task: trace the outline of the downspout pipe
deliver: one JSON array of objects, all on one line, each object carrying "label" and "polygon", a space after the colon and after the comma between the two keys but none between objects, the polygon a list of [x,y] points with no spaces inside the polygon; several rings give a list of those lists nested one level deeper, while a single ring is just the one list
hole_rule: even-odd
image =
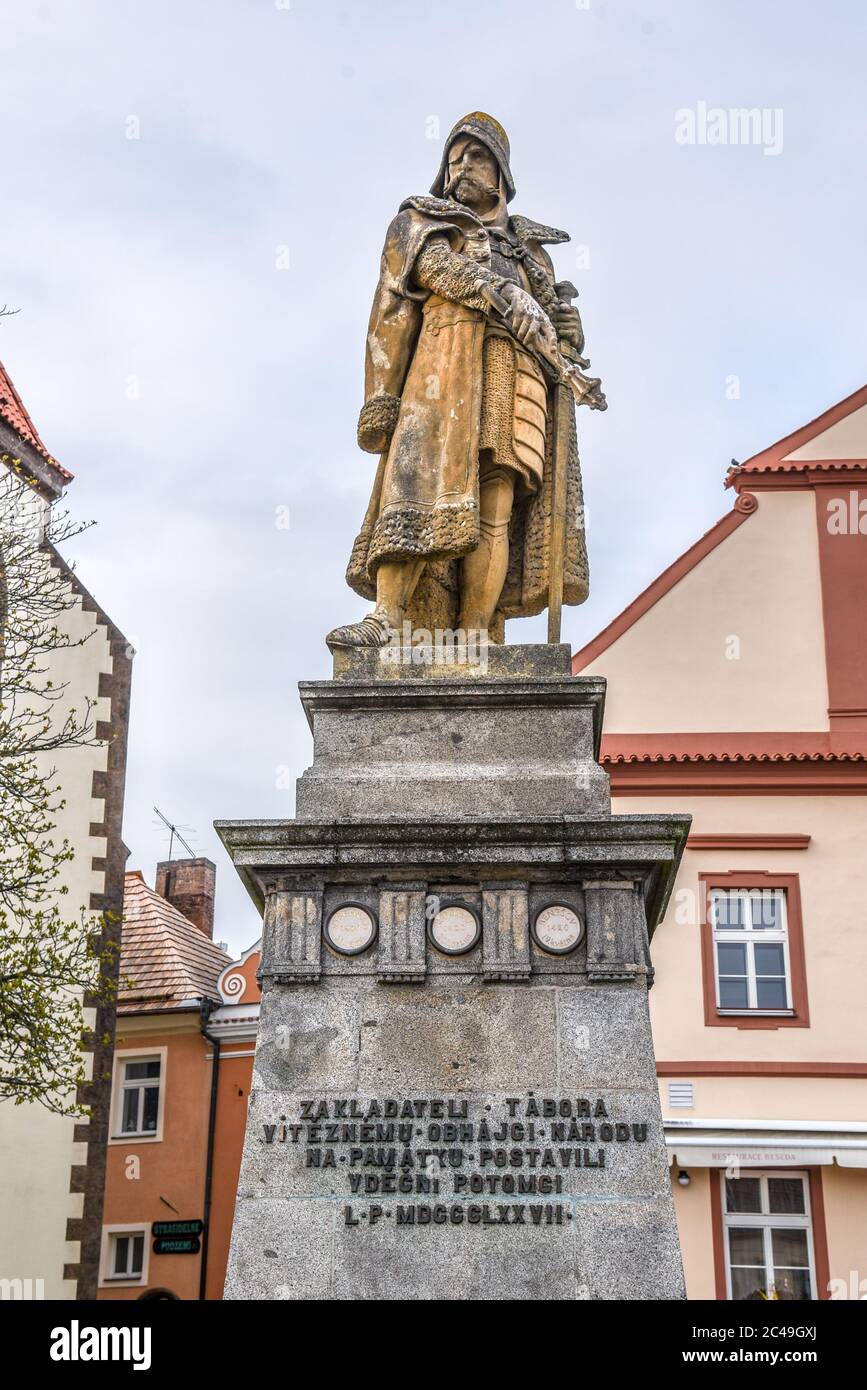
[{"label": "downspout pipe", "polygon": [[213,1051],[206,1157],[202,1243],[200,1264],[199,1301],[206,1300],[206,1290],[212,1192],[214,1150],[219,1072],[221,1053],[221,1041],[208,1032],[208,1021],[213,1010],[218,1006],[217,1001],[205,997],[201,1003],[201,1030],[203,1038],[212,1045]]}]

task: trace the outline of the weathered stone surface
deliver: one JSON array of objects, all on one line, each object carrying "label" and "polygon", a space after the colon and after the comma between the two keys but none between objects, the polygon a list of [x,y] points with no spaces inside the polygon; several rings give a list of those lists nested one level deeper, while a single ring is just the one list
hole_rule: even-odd
[{"label": "weathered stone surface", "polygon": [[432,647],[430,659],[419,653],[410,660],[395,661],[385,650],[373,648],[338,649],[333,654],[333,675],[335,680],[364,683],[374,680],[414,680],[430,677],[437,679],[464,679],[570,677],[572,653],[568,644],[519,644],[501,645],[492,643],[483,648],[481,662],[468,663],[465,648],[456,652],[457,659],[437,657],[437,649]]},{"label": "weathered stone surface", "polygon": [[391,885],[381,885],[379,897],[379,939],[377,949],[377,977],[384,982],[424,978],[426,966],[426,884]]},{"label": "weathered stone surface", "polygon": [[442,667],[395,667],[392,676],[383,675],[381,653],[338,653],[343,668],[340,681],[301,683],[302,698],[314,735],[314,762],[297,783],[296,812],[299,817],[346,816],[386,817],[415,815],[421,807],[438,816],[570,814],[589,818],[610,812],[609,780],[596,761],[605,683],[597,678],[571,678],[561,647],[491,648],[501,654],[486,673],[474,667],[457,667],[446,676]]},{"label": "weathered stone surface", "polygon": [[[430,884],[460,872],[464,880],[501,879],[506,872],[524,880],[530,876],[546,897],[554,889],[577,890],[584,879],[633,872],[642,880],[642,898],[648,929],[651,934],[664,912],[691,820],[688,816],[666,813],[605,816],[591,819],[560,815],[515,818],[502,816],[426,817],[420,807],[414,816],[379,819],[359,816],[341,819],[219,821],[214,824],[251,896],[262,908],[266,884],[280,874],[305,878],[315,874],[332,887],[351,881],[356,895],[360,883],[401,874],[414,880],[423,875]],[[561,972],[562,960],[549,956],[543,968]],[[538,957],[533,968],[542,968]]]},{"label": "weathered stone surface", "polygon": [[578,1257],[587,1287],[587,1296],[592,1299],[683,1299],[685,1294],[678,1235],[671,1195],[651,1201],[642,1201],[595,1203],[591,1201],[576,1204],[575,1219],[577,1230]]},{"label": "weathered stone surface", "polygon": [[[668,815],[611,817],[607,784],[596,762],[602,691],[571,679],[561,649],[500,649],[485,680],[432,672],[382,678],[371,652],[345,657],[340,679],[303,688],[315,736],[314,766],[302,781],[297,821],[231,823],[218,827],[254,899],[271,904],[263,948],[264,993],[226,1296],[266,1298],[513,1300],[680,1297],[683,1290],[647,1007],[649,936],[664,910],[688,828],[687,818]],[[378,917],[378,936],[359,954],[345,955],[310,936],[311,922],[348,903],[362,904]],[[588,927],[574,952],[553,956],[530,938],[535,912],[552,902],[571,906]],[[464,904],[481,917],[481,938],[463,955],[447,955],[431,942],[427,924],[445,902]]]},{"label": "weathered stone surface", "polygon": [[650,965],[647,934],[641,898],[641,884],[639,879],[625,875],[621,878],[600,880],[590,879],[584,881],[584,895],[587,923],[587,965],[590,979],[597,982],[631,981],[639,977],[647,977]]},{"label": "weathered stone surface", "polygon": [[559,1081],[562,1088],[617,1087],[644,1089],[658,1095],[647,995],[643,989],[619,986],[561,989],[558,994],[559,1047]]},{"label": "weathered stone surface", "polygon": [[254,1202],[239,1200],[234,1221],[228,1273],[224,1294],[225,1299],[315,1301],[331,1298],[335,1213],[331,1205],[311,1199],[291,1202],[260,1200]]},{"label": "weathered stone surface", "polygon": [[366,995],[363,1011],[358,1079],[362,1091],[436,1092],[506,1090],[520,1076],[525,1088],[557,1086],[556,1005],[553,991],[489,985],[474,980],[463,987],[413,989],[397,987]]},{"label": "weathered stone surface", "polygon": [[580,1296],[575,1257],[574,1221],[560,1225],[523,1228],[520,1255],[516,1259],[515,1232],[508,1228],[430,1224],[407,1232],[395,1228],[394,1221],[383,1220],[360,1241],[358,1230],[338,1226],[335,1234],[334,1299],[479,1301],[486,1300],[570,1300]]},{"label": "weathered stone surface", "polygon": [[531,973],[528,895],[526,883],[516,887],[498,884],[490,886],[483,894],[483,971],[486,981],[528,979]]},{"label": "weathered stone surface", "polygon": [[322,946],[322,890],[289,892],[275,888],[268,893],[263,920],[263,958],[267,963],[267,973],[285,984],[308,980],[313,981],[319,978]]},{"label": "weathered stone surface", "polygon": [[567,1205],[573,1218],[559,1225],[522,1228],[520,1259],[515,1259],[514,1228],[431,1223],[408,1232],[396,1229],[393,1218],[382,1217],[373,1230],[345,1227],[334,1204],[313,1200],[262,1199],[238,1203],[225,1296],[272,1300],[372,1300],[376,1299],[515,1300],[634,1299],[641,1296],[663,1299],[684,1298],[676,1228],[669,1202],[639,1200],[616,1202],[575,1201]]},{"label": "weathered stone surface", "polygon": [[352,991],[336,989],[325,991],[306,986],[296,989],[274,986],[263,995],[254,1069],[254,1088],[323,1091],[354,1088],[358,1083],[358,1032],[360,1025],[360,1001]]}]

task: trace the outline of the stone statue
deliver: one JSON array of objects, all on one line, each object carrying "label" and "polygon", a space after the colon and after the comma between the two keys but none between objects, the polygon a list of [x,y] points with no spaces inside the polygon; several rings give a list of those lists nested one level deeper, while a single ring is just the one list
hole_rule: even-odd
[{"label": "stone statue", "polygon": [[583,333],[572,284],[557,281],[545,245],[569,241],[568,234],[506,210],[515,193],[507,134],[494,118],[476,111],[457,123],[448,138],[431,194],[406,198],[387,231],[367,339],[364,404],[358,422],[358,444],[381,457],[371,499],[346,572],[349,586],[376,606],[361,622],[335,628],[326,639],[330,648],[386,646],[408,621],[412,630],[458,629],[502,642],[506,617],[532,616],[549,606],[549,641],[559,641],[560,603],[581,604],[589,593],[581,482],[573,403],[606,409],[600,382],[584,376]]},{"label": "stone statue", "polygon": [[[570,649],[556,640],[560,604],[582,602],[588,587],[573,403],[605,408],[600,383],[581,374],[583,339],[572,287],[556,281],[545,245],[567,240],[561,231],[506,213],[514,188],[505,133],[489,116],[473,112],[451,131],[431,195],[407,198],[388,230],[370,324],[359,444],[380,457],[373,495],[349,564],[348,582],[376,605],[363,621],[333,631],[334,678],[300,683],[313,738],[313,761],[297,781],[295,819],[218,821],[215,826],[262,915],[260,1020],[225,1290],[227,1299],[513,1301],[684,1298],[685,1291],[647,1002],[653,971],[649,945],[674,886],[691,819],[681,814],[612,814],[610,779],[596,757],[607,683],[599,676],[573,676]],[[506,616],[538,613],[549,607],[549,644],[500,645]],[[384,1148],[358,1147],[355,1126],[320,1123],[342,1118],[378,1123]],[[435,1159],[443,1135],[457,1146]],[[564,1121],[556,1137],[544,1115]]]}]

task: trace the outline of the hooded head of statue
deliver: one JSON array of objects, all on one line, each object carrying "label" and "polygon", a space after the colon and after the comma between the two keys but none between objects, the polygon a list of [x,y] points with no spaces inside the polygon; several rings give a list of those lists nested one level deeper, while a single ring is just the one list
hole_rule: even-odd
[{"label": "hooded head of statue", "polygon": [[441,163],[430,192],[437,197],[449,196],[449,151],[456,140],[462,137],[470,137],[484,145],[494,157],[498,165],[507,203],[514,197],[516,191],[510,168],[510,146],[505,130],[494,118],[483,112],[473,112],[458,121],[451,131],[445,143]]}]

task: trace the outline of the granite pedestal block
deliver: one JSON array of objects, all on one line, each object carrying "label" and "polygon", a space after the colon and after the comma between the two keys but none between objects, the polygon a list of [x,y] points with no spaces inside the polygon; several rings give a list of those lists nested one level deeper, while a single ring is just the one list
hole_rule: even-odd
[{"label": "granite pedestal block", "polygon": [[610,813],[609,781],[596,761],[604,695],[604,681],[572,678],[568,647],[489,647],[478,661],[396,663],[375,650],[340,654],[336,660],[336,680],[300,684],[301,697],[314,737],[314,762],[297,783],[296,813],[299,818],[417,816],[421,810],[435,816],[524,816],[569,814],[590,817]]},{"label": "granite pedestal block", "polygon": [[[684,1289],[658,1095],[646,993],[653,979],[649,942],[671,890],[689,819],[670,815],[611,816],[608,779],[597,761],[605,683],[571,677],[567,647],[491,648],[483,670],[433,661],[388,667],[377,653],[345,654],[335,662],[335,680],[301,686],[314,737],[314,763],[299,781],[296,820],[219,822],[217,829],[263,916],[261,1016],[225,1297],[267,1299],[681,1299]],[[581,938],[563,950],[544,928],[552,908]],[[441,926],[455,908],[467,936],[454,939]],[[361,929],[362,950],[346,955],[344,948]]]}]

